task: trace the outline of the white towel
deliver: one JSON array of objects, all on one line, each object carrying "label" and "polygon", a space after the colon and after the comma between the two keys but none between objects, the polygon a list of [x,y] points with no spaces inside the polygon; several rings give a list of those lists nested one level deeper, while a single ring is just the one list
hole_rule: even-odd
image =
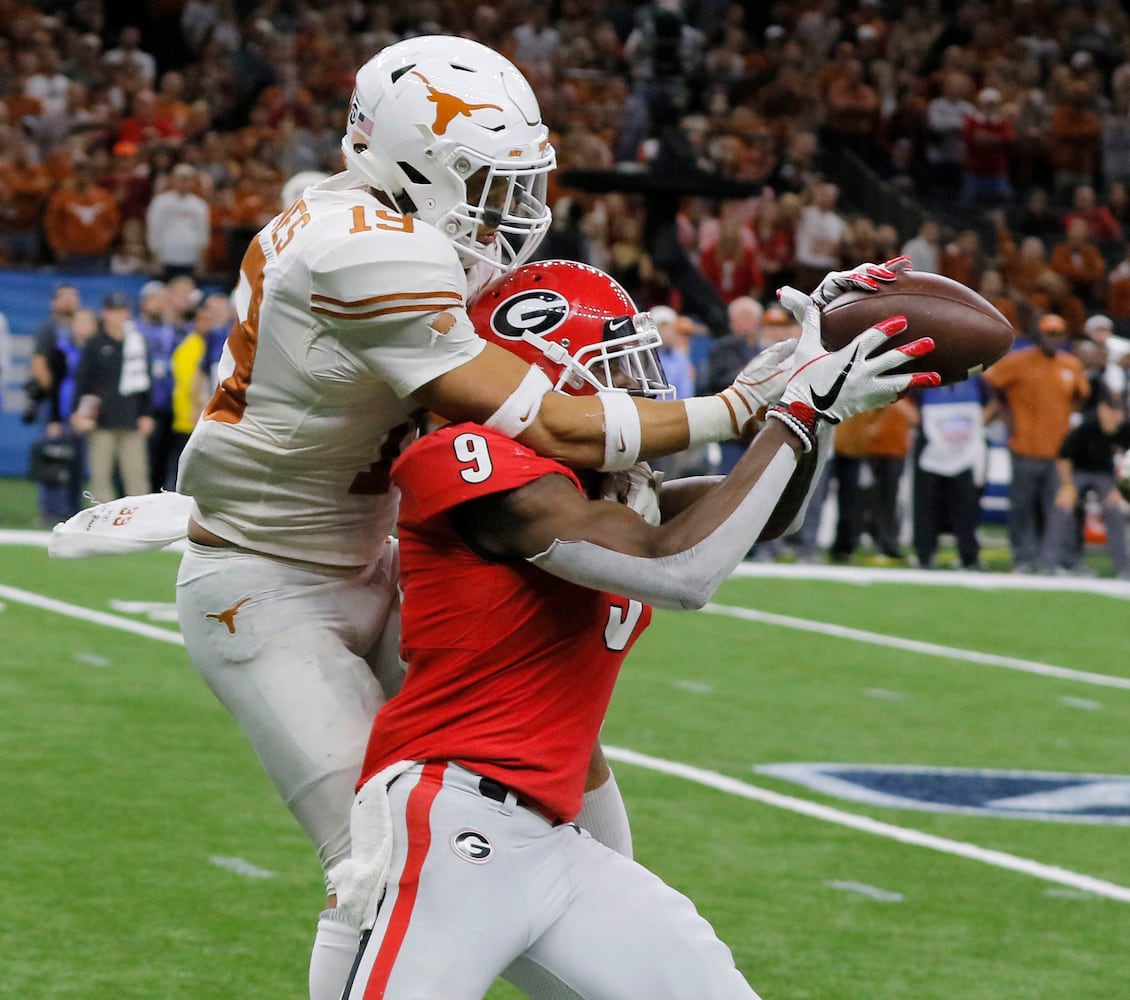
[{"label": "white towel", "polygon": [[158,549],[186,538],[189,517],[194,507],[193,498],[174,492],[163,492],[151,494],[126,497],[87,508],[55,526],[48,544],[48,554],[54,558],[80,558],[99,555],[125,554]]},{"label": "white towel", "polygon": [[351,857],[339,862],[328,874],[328,880],[336,891],[338,912],[353,926],[363,931],[372,928],[375,922],[378,904],[387,882],[393,846],[393,830],[388,795],[388,784],[413,765],[415,761],[399,761],[389,766],[368,780],[356,795],[351,811],[350,825],[351,837]]}]

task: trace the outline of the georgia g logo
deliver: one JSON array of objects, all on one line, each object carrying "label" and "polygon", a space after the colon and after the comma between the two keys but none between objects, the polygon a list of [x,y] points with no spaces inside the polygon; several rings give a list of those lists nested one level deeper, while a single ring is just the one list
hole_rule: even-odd
[{"label": "georgia g logo", "polygon": [[479,831],[464,828],[452,837],[451,844],[452,848],[456,854],[465,860],[475,864],[485,864],[493,857],[493,846],[487,837]]},{"label": "georgia g logo", "polygon": [[520,340],[527,331],[543,336],[560,326],[569,314],[569,303],[561,294],[550,290],[529,290],[509,297],[497,307],[491,317],[491,327],[498,336],[508,339]]}]

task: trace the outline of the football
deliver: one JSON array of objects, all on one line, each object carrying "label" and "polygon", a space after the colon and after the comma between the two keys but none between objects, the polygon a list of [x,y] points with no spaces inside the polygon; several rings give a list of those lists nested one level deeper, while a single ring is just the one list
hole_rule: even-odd
[{"label": "football", "polygon": [[1003,356],[1012,347],[1015,332],[1004,315],[979,294],[961,283],[941,275],[923,271],[908,270],[899,273],[895,280],[881,283],[877,291],[849,291],[835,298],[823,311],[821,331],[824,346],[831,351],[843,347],[866,329],[891,316],[902,315],[909,321],[907,330],[888,339],[887,346],[901,346],[923,337],[931,337],[936,344],[933,351],[921,357],[909,359],[894,372],[937,371],[944,384],[956,383],[979,373]]}]

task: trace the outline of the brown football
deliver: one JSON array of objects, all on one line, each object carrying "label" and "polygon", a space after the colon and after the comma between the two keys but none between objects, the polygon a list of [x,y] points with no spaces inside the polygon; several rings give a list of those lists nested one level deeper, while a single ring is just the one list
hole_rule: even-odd
[{"label": "brown football", "polygon": [[912,270],[899,273],[894,281],[882,283],[876,292],[852,291],[838,296],[824,309],[821,329],[824,346],[831,351],[845,346],[863,331],[888,317],[902,315],[908,319],[908,330],[889,339],[887,346],[901,346],[923,337],[931,337],[935,342],[934,350],[897,368],[895,372],[936,371],[941,375],[943,385],[959,382],[984,370],[1005,354],[1013,344],[1014,330],[1002,313],[972,289],[947,277],[929,272]]}]

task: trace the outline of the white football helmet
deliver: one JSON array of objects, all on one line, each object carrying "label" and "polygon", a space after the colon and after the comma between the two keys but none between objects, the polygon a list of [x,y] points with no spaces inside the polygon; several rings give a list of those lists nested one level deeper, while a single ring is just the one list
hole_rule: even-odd
[{"label": "white football helmet", "polygon": [[552,217],[546,202],[547,176],[557,163],[533,90],[517,68],[504,57],[477,42],[454,36],[421,36],[390,45],[359,69],[342,148],[349,173],[392,198],[400,210],[431,224],[450,237],[463,257],[483,260],[504,271],[527,261],[547,233]]}]

